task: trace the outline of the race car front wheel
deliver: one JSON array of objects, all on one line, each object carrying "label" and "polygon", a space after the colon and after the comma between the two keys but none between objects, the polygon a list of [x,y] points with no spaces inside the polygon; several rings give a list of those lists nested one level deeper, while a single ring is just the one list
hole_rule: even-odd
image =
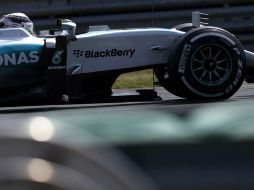
[{"label": "race car front wheel", "polygon": [[190,99],[207,99],[211,100],[218,99],[226,99],[233,95],[240,87],[244,79],[246,70],[246,63],[244,51],[240,42],[230,33],[218,28],[209,27],[205,27],[192,30],[188,32],[179,39],[176,46],[175,51],[170,57],[168,68],[168,72],[171,77],[171,83],[174,83],[174,91],[181,92],[180,96]]}]

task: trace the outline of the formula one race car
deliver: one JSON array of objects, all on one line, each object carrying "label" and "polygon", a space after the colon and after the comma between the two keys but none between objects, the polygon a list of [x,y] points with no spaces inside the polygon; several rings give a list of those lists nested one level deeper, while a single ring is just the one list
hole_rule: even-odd
[{"label": "formula one race car", "polygon": [[159,84],[172,93],[180,97],[191,99],[226,99],[233,95],[239,88],[245,79],[247,67],[254,67],[254,54],[244,50],[239,40],[232,34],[220,28],[200,25],[200,14],[194,13],[192,24],[179,25],[171,29],[159,28],[145,28],[112,30],[107,26],[92,26],[87,33],[76,35],[76,24],[68,20],[59,20],[57,34],[40,36],[34,37],[25,30],[21,28],[0,29],[0,39],[1,43],[0,50],[0,93],[2,98],[11,96],[21,91],[29,93],[34,89],[43,89],[48,96],[55,98],[62,97],[107,96],[111,94],[111,87],[118,76],[123,73],[149,68],[153,68],[158,79]]}]

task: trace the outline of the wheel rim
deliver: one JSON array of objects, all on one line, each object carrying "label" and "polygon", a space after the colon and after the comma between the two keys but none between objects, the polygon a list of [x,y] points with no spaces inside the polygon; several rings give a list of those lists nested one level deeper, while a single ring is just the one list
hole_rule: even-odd
[{"label": "wheel rim", "polygon": [[200,83],[207,86],[216,86],[221,84],[225,82],[228,78],[231,72],[232,68],[232,60],[229,52],[223,47],[217,44],[206,44],[196,49],[193,54],[191,60],[191,72],[195,79]]}]

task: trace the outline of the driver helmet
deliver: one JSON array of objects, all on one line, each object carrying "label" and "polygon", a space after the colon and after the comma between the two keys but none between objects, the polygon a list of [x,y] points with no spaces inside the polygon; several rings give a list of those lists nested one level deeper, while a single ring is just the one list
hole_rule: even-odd
[{"label": "driver helmet", "polygon": [[0,21],[0,27],[3,28],[23,28],[29,32],[30,34],[34,35],[34,26],[32,22],[29,18],[28,16],[23,13],[12,13],[3,16]]}]

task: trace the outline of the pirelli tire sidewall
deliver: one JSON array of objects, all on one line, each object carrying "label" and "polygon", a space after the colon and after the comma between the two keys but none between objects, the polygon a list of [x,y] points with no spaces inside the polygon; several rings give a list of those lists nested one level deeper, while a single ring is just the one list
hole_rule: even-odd
[{"label": "pirelli tire sidewall", "polygon": [[[183,86],[186,91],[186,97],[194,99],[224,99],[228,98],[234,94],[240,87],[243,83],[246,71],[246,60],[244,50],[241,44],[238,39],[228,32],[221,29],[215,28],[200,28],[186,33],[178,44],[178,47],[175,54],[176,67],[177,77],[180,83],[179,85]],[[224,54],[229,56],[230,62],[230,68],[226,77],[222,81],[217,84],[210,85],[202,83],[198,78],[194,76],[192,67],[193,55],[197,49],[206,45],[211,45],[211,44],[216,46],[221,47]]]}]

